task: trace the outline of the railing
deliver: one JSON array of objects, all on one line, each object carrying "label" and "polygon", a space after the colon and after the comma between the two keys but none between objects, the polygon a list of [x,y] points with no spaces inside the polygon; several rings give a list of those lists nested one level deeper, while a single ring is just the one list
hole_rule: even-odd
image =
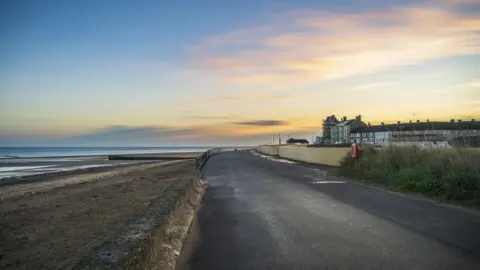
[{"label": "railing", "polygon": [[210,157],[217,154],[223,150],[220,148],[214,148],[205,152],[199,157],[196,160],[196,166],[199,171],[202,171],[206,163]]}]

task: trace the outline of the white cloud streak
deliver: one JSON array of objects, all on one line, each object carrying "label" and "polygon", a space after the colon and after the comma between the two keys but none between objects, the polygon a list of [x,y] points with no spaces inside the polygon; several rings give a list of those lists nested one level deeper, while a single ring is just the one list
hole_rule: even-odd
[{"label": "white cloud streak", "polygon": [[374,82],[376,83],[372,83],[366,84],[358,85],[350,87],[350,90],[359,91],[373,90],[385,88],[397,84],[394,82]]},{"label": "white cloud streak", "polygon": [[431,2],[426,2],[422,5],[403,7],[393,7],[388,9],[355,13],[335,13],[319,11],[294,11],[277,16],[275,20],[265,25],[250,29],[243,29],[207,39],[195,45],[192,54],[196,68],[214,72],[222,78],[225,83],[233,85],[277,86],[292,87],[321,80],[337,79],[361,74],[374,73],[405,65],[412,65],[435,59],[463,55],[480,55],[480,14],[461,14],[456,8],[459,4],[453,0],[443,5],[436,5]]}]

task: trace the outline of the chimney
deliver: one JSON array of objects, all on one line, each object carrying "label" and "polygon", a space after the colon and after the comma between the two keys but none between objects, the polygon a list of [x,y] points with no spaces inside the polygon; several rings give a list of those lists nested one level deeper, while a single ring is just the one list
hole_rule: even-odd
[{"label": "chimney", "polygon": [[417,120],[417,123],[420,123],[420,120]]},{"label": "chimney", "polygon": [[361,121],[361,115],[360,113],[357,117],[357,120]]},{"label": "chimney", "polygon": [[371,123],[369,122],[368,121],[368,126],[371,127]]},{"label": "chimney", "polygon": [[342,118],[343,121],[346,121],[347,119],[346,115],[345,117],[344,115]]}]

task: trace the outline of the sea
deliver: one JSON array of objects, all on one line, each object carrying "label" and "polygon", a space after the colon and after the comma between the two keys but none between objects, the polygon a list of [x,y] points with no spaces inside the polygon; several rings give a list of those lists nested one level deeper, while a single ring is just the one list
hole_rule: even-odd
[{"label": "sea", "polygon": [[0,147],[0,186],[20,183],[25,180],[27,176],[47,175],[59,173],[103,167],[107,167],[127,165],[149,162],[151,161],[128,161],[108,160],[107,155],[124,154],[145,154],[191,152],[203,152],[213,147]]},{"label": "sea", "polygon": [[0,158],[10,158],[55,157],[68,157],[91,156],[111,155],[120,154],[150,154],[161,153],[184,152],[196,152],[205,151],[213,147],[0,147]]}]

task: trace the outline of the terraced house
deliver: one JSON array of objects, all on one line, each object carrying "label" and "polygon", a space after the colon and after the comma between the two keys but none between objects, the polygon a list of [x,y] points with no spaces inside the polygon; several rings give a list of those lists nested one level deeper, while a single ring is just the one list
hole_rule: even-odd
[{"label": "terraced house", "polygon": [[361,115],[357,115],[354,119],[348,119],[344,116],[341,121],[341,122],[335,125],[331,128],[331,142],[335,144],[342,143],[350,143],[351,141],[351,131],[358,128],[367,126],[361,119]]},{"label": "terraced house", "polygon": [[400,121],[394,124],[369,125],[353,129],[350,134],[350,141],[353,143],[362,143],[382,145],[400,145],[408,143],[415,143],[432,144],[432,146],[443,147],[461,146],[474,147],[480,146],[480,122],[474,119],[467,121],[460,120],[456,121],[452,119],[450,122],[432,122],[428,120],[425,122],[416,121],[418,122],[401,123]]}]

